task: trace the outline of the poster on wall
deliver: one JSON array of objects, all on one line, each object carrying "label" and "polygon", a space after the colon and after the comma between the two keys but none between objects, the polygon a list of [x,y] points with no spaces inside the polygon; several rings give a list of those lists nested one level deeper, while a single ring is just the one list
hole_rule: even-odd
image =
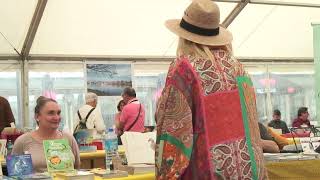
[{"label": "poster on wall", "polygon": [[121,96],[122,90],[126,87],[132,87],[132,69],[131,64],[86,64],[87,89],[87,92],[91,92],[95,93],[99,96]]}]

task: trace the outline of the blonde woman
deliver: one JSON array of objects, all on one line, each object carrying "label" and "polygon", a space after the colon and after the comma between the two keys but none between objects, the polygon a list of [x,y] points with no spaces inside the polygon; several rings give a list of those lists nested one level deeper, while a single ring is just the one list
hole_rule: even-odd
[{"label": "blonde woman", "polygon": [[[180,37],[177,52],[177,58],[171,63],[166,80],[166,84],[158,103],[155,117],[157,121],[156,164],[157,179],[264,179],[266,175],[263,165],[263,159],[258,125],[256,118],[249,118],[249,125],[244,127],[236,77],[247,75],[240,62],[232,56],[231,46],[232,34],[220,25],[220,14],[218,6],[212,0],[194,0],[186,10],[182,19],[166,21],[167,28]],[[250,117],[255,117],[256,109],[251,112]],[[254,101],[254,97],[248,99]]]}]

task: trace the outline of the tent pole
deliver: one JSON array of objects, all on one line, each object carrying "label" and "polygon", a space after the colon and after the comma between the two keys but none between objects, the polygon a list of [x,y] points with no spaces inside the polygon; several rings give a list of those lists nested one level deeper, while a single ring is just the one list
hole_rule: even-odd
[{"label": "tent pole", "polygon": [[45,8],[47,3],[47,0],[38,0],[38,2],[29,27],[26,37],[24,41],[23,47],[21,53],[21,59],[23,60],[27,58],[25,57],[28,57],[34,39],[38,28],[43,14]]},{"label": "tent pole", "polygon": [[244,0],[240,2],[239,2],[230,13],[222,23],[223,26],[227,28],[240,13],[249,2],[249,0]]},{"label": "tent pole", "polygon": [[[287,6],[305,7],[314,8],[320,8],[320,4],[308,3],[289,2],[278,1],[262,0],[261,0],[249,0],[249,3],[252,4],[270,5]],[[214,0],[212,1],[218,2],[235,3],[239,3],[243,1],[244,0]]]}]

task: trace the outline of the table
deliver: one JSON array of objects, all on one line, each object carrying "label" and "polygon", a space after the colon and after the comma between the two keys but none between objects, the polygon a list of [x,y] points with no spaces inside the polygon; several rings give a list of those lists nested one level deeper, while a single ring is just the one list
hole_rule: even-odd
[{"label": "table", "polygon": [[[106,179],[106,178],[104,179],[98,176],[95,176],[94,180],[154,180],[155,178],[155,174],[153,173],[147,173],[149,174],[145,174],[131,175],[127,176],[129,177],[114,178],[110,178]],[[53,178],[54,180],[57,178]]]},{"label": "table", "polygon": [[315,159],[317,160],[302,160],[288,161],[272,162],[268,162],[267,161],[266,166],[268,173],[269,179],[272,180],[289,180],[287,179],[294,180],[319,180],[320,178],[320,170],[319,172],[320,166],[320,159]]},{"label": "table", "polygon": [[[147,173],[149,174],[145,174],[131,175],[127,176],[129,177],[116,178],[108,179],[111,180],[154,180],[155,178],[155,174],[153,173]],[[96,175],[95,180],[103,180],[103,178],[99,177],[98,178]]]},{"label": "table", "polygon": [[105,151],[103,150],[98,150],[95,152],[90,152],[80,153],[80,159],[81,163],[80,168],[83,169],[101,168],[105,168]]}]

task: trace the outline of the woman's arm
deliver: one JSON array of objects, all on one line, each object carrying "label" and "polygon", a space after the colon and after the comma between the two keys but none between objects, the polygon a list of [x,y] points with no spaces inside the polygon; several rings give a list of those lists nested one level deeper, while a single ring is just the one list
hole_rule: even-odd
[{"label": "woman's arm", "polygon": [[72,135],[67,132],[63,132],[66,136],[70,144],[71,150],[73,154],[75,159],[74,166],[75,169],[80,169],[80,154],[78,145],[75,139]]},{"label": "woman's arm", "polygon": [[278,146],[274,141],[270,140],[265,140],[261,139],[261,143],[262,147],[264,153],[279,153],[280,151]]},{"label": "woman's arm", "polygon": [[11,153],[17,155],[25,154],[24,153],[24,146],[25,138],[23,138],[27,135],[25,134],[23,135],[22,135],[16,139]]}]

